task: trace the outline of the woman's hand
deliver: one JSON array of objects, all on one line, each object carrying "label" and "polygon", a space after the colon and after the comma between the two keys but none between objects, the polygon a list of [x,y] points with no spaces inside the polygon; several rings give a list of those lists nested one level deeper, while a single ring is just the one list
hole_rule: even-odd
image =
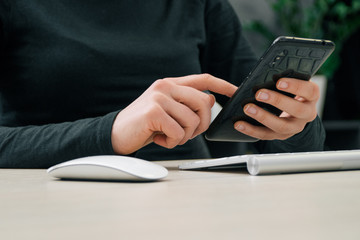
[{"label": "woman's hand", "polygon": [[215,102],[215,96],[202,92],[207,90],[231,97],[237,89],[237,87],[225,81],[207,74],[201,74],[175,78],[167,78],[156,81],[138,98],[132,103],[118,114],[114,122],[112,130],[112,143],[114,151],[118,154],[129,154],[153,142],[166,148],[171,148],[184,143],[205,131],[209,126],[211,118],[211,109]]},{"label": "woman's hand", "polygon": [[290,78],[282,78],[278,80],[276,87],[280,90],[294,94],[296,97],[292,98],[277,92],[266,89],[261,89],[257,91],[255,100],[273,105],[284,112],[278,117],[251,103],[244,106],[244,112],[248,115],[264,125],[265,126],[255,126],[243,121],[239,121],[234,124],[234,127],[239,131],[247,135],[263,140],[272,140],[277,139],[284,140],[302,131],[307,123],[312,121],[317,117],[316,103],[319,98],[319,87],[314,83],[310,81],[306,81]]}]

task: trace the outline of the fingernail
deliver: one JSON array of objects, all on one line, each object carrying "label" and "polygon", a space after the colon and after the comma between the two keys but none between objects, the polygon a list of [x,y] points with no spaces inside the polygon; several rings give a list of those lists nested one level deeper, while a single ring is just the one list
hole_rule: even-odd
[{"label": "fingernail", "polygon": [[289,86],[287,82],[281,81],[279,81],[278,86],[278,88],[283,89],[289,88],[287,87]]},{"label": "fingernail", "polygon": [[260,91],[257,96],[258,99],[261,100],[268,100],[269,98],[269,94],[264,92]]},{"label": "fingernail", "polygon": [[256,108],[255,108],[251,106],[247,106],[245,109],[246,112],[252,114],[256,114],[257,112]]},{"label": "fingernail", "polygon": [[242,131],[246,128],[241,124],[237,124],[236,127],[237,130]]}]

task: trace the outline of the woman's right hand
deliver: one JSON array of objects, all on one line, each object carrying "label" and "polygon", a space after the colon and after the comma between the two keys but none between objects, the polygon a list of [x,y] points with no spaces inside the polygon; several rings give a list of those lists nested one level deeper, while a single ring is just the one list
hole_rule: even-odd
[{"label": "woman's right hand", "polygon": [[237,89],[237,87],[226,81],[207,74],[201,74],[199,75],[191,75],[183,77],[173,78],[167,78],[155,81],[143,94],[117,115],[113,125],[111,138],[113,148],[115,153],[124,155],[132,153],[152,142],[157,144],[166,148],[173,148],[178,145],[181,145],[205,131],[209,127],[211,118],[211,109],[215,102],[215,96],[202,92],[207,90],[231,97]]}]

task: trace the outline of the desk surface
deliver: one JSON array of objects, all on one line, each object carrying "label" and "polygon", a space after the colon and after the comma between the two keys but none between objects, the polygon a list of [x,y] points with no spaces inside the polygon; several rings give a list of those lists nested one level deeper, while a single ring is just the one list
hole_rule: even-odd
[{"label": "desk surface", "polygon": [[54,179],[47,174],[45,170],[24,170],[0,169],[0,235],[3,240],[26,239],[140,239],[295,239],[360,239],[360,171],[329,172],[264,176],[250,176],[245,170],[229,171],[179,171],[177,167],[180,161],[165,161],[160,163],[169,169],[169,176],[163,181],[148,183],[101,182],[79,181],[63,181]]}]

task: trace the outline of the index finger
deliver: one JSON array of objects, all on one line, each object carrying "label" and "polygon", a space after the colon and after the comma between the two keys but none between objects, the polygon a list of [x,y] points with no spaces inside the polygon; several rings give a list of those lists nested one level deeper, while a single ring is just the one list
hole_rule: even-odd
[{"label": "index finger", "polygon": [[309,101],[313,101],[318,99],[320,94],[319,92],[319,88],[314,82],[301,80],[292,78],[281,78],[277,83],[277,88],[280,90],[288,92],[294,94],[295,96],[299,96]]},{"label": "index finger", "polygon": [[198,74],[196,75],[191,75],[177,78],[173,78],[174,82],[177,84],[194,88],[198,90],[203,91],[207,90],[230,97],[234,94],[237,89],[238,88],[234,85],[226,81],[208,74]]}]

